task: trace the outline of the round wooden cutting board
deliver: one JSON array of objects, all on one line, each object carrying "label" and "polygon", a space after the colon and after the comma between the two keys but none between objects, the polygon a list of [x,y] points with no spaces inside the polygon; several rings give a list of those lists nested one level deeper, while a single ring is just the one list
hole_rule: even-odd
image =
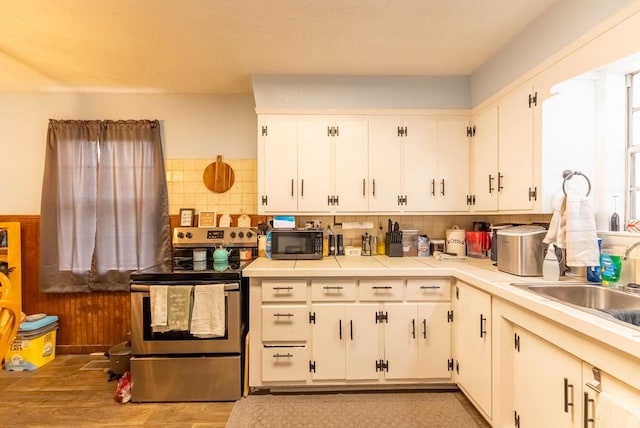
[{"label": "round wooden cutting board", "polygon": [[234,171],[230,166],[222,161],[222,156],[218,155],[215,162],[208,165],[205,169],[203,176],[203,180],[206,187],[210,190],[217,193],[223,193],[230,189],[234,182]]}]

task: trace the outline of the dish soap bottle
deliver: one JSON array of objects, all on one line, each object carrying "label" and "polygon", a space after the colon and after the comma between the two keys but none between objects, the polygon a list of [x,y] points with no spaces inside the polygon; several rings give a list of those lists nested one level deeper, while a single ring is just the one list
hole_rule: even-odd
[{"label": "dish soap bottle", "polygon": [[554,244],[549,244],[546,253],[543,263],[543,276],[544,280],[551,281],[558,281],[560,276],[560,268],[558,260],[555,252],[555,248]]}]

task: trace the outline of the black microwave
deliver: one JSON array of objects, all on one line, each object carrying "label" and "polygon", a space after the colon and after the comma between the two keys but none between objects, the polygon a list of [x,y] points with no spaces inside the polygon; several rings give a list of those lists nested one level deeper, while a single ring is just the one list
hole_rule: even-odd
[{"label": "black microwave", "polygon": [[323,255],[323,233],[321,229],[275,229],[271,231],[271,258],[285,260],[305,260],[322,259]]}]

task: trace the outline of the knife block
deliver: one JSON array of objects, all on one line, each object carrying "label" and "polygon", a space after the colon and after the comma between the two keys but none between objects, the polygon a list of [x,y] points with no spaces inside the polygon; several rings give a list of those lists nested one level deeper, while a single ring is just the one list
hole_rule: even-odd
[{"label": "knife block", "polygon": [[391,243],[391,234],[386,232],[386,239],[385,254],[390,257],[402,257],[403,255],[402,242],[396,243]]}]

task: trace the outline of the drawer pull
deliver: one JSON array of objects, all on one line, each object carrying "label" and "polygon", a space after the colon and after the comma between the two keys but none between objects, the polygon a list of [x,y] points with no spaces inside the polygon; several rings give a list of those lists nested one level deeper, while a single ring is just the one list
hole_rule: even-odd
[{"label": "drawer pull", "polygon": [[293,287],[289,286],[283,287],[277,286],[279,287],[273,287],[273,290],[276,291],[283,291],[281,290],[289,291],[293,290]]},{"label": "drawer pull", "polygon": [[386,290],[391,289],[394,287],[390,286],[372,286],[372,289],[377,290]]},{"label": "drawer pull", "polygon": [[276,317],[292,317],[295,315],[291,313],[274,313],[273,316]]},{"label": "drawer pull", "polygon": [[325,286],[322,288],[328,291],[333,290],[341,290],[345,288],[342,286]]},{"label": "drawer pull", "polygon": [[293,354],[288,353],[286,354],[281,354],[277,353],[273,355],[273,358],[289,358],[293,357]]},{"label": "drawer pull", "polygon": [[424,290],[427,289],[434,290],[438,290],[442,287],[438,286],[430,286],[422,285],[421,284],[420,289]]}]

